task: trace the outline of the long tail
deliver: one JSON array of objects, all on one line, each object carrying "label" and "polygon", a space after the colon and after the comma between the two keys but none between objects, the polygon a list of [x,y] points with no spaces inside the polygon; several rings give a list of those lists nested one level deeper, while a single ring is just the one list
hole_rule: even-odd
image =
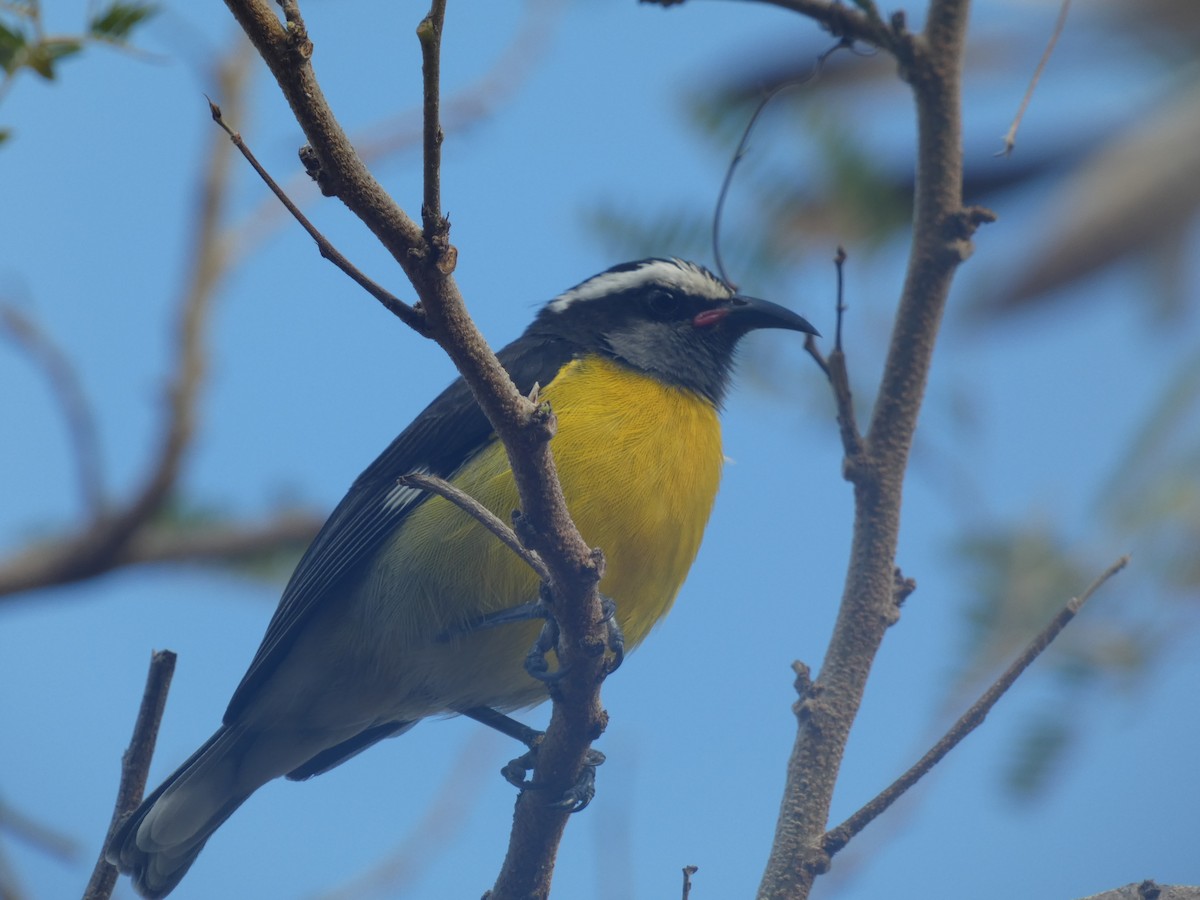
[{"label": "long tail", "polygon": [[137,893],[152,900],[164,897],[178,884],[214,832],[249,796],[259,785],[247,786],[238,776],[238,765],[241,749],[237,728],[222,727],[184,763],[122,823],[106,849],[106,858],[122,872],[130,875]]}]

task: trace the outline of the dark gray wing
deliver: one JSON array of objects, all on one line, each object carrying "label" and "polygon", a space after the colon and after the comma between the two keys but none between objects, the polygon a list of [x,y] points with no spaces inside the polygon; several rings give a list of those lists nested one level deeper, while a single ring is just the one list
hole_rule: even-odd
[{"label": "dark gray wing", "polygon": [[[397,478],[413,472],[426,472],[449,480],[464,464],[496,439],[491,427],[465,383],[460,377],[430,404],[356,480],[300,560],[286,588],[253,661],[234,694],[225,713],[224,723],[232,723],[285,655],[314,611],[325,603],[338,602],[340,586],[429,495],[417,490],[397,487]],[[526,333],[497,354],[519,390],[527,394],[535,383],[545,386],[574,354],[572,344],[546,336]]]}]

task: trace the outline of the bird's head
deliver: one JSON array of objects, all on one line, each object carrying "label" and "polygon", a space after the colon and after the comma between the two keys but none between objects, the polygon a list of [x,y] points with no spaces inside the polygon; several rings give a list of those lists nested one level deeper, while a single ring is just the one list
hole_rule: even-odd
[{"label": "bird's head", "polygon": [[808,321],[785,307],[760,299],[740,295],[704,267],[679,259],[652,258],[618,265],[587,280],[554,298],[542,309],[527,333],[569,341],[583,352],[607,356],[667,382],[693,391],[719,406],[728,385],[737,344],[750,331],[767,328],[786,329],[814,335],[819,334]]}]

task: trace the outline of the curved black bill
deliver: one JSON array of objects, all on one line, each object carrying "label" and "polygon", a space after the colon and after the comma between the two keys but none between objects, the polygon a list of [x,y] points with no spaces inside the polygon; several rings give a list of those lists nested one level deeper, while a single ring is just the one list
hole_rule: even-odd
[{"label": "curved black bill", "polygon": [[730,321],[746,331],[768,328],[792,330],[820,337],[820,333],[815,327],[800,315],[781,305],[761,299],[742,295],[735,295],[730,300],[730,309],[726,317]]}]

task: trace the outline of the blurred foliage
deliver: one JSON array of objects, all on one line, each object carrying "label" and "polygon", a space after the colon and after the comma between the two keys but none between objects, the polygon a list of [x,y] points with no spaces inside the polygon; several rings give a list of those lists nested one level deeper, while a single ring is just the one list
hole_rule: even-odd
[{"label": "blurred foliage", "polygon": [[[1055,121],[1023,122],[1013,157],[999,158],[1000,139],[1044,47],[1060,3],[1048,1],[974,19],[964,84],[965,201],[1022,212],[1021,243],[1004,254],[1022,262],[998,272],[976,264],[962,271],[953,313],[962,325],[953,340],[986,340],[997,323],[1072,304],[1075,317],[1091,313],[1089,286],[1120,265],[1143,283],[1124,295],[1148,327],[1185,346],[1182,363],[1136,433],[1112,437],[1127,448],[1109,480],[1095,488],[1085,532],[1042,511],[1009,522],[982,522],[978,504],[963,504],[953,556],[972,589],[964,611],[962,654],[942,705],[946,716],[958,715],[1065,602],[1121,552],[1132,551],[1135,564],[1116,589],[1139,602],[1096,605],[1067,630],[1040,665],[1039,706],[1016,736],[1004,782],[1018,799],[1042,792],[1083,733],[1088,700],[1135,689],[1180,634],[1194,633],[1200,571],[1200,343],[1182,327],[1195,314],[1198,274],[1193,265],[1200,198],[1200,8],[1196,0],[1151,0],[1133,5],[1115,0],[1074,8],[1032,102],[1072,112]],[[722,253],[733,279],[751,270],[757,284],[778,285],[781,292],[827,260],[836,241],[846,244],[853,266],[894,264],[909,235],[914,168],[911,101],[883,56],[840,52],[830,57],[819,75],[774,99],[736,172],[726,218],[746,225],[723,224]],[[721,80],[701,86],[689,104],[690,119],[719,163],[730,154],[758,101],[775,87],[804,79],[824,45],[815,37],[806,54],[791,46],[714,67]],[[592,212],[591,224],[623,256],[673,251],[710,259],[713,198],[700,197],[692,210],[658,213],[609,205]],[[928,444],[913,457],[920,470],[922,450],[939,454],[939,479],[954,449]],[[861,347],[890,328],[880,320],[878,335],[856,337],[859,365],[872,354]],[[1078,116],[1076,98],[1100,98]]]},{"label": "blurred foliage", "polygon": [[[21,71],[29,71],[49,82],[57,78],[61,62],[79,54],[90,44],[104,44],[125,49],[136,29],[154,15],[156,8],[150,4],[115,2],[101,7],[91,14],[80,32],[68,34],[48,34],[44,26],[41,0],[10,0],[0,4],[0,69],[3,73],[0,83],[0,101],[4,98]],[[11,129],[0,128],[0,143],[12,137]]]}]

